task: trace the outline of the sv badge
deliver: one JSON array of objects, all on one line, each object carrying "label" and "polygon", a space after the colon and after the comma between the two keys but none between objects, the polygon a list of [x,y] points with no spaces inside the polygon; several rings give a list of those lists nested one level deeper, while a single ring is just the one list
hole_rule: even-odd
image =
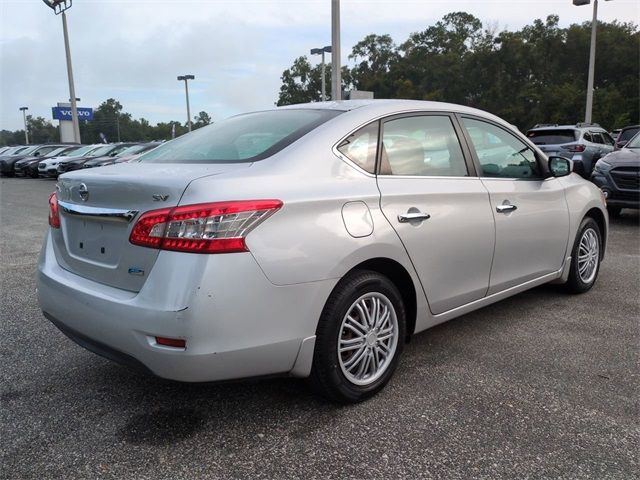
[{"label": "sv badge", "polygon": [[169,197],[169,195],[155,194],[153,194],[152,197],[154,201],[166,201]]}]

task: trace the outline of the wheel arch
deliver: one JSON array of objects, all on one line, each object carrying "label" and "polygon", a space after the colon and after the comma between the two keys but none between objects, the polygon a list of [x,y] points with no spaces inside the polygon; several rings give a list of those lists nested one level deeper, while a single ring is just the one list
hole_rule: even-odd
[{"label": "wheel arch", "polygon": [[599,208],[593,207],[585,213],[584,218],[588,217],[592,218],[597,223],[599,228],[601,232],[602,245],[600,259],[604,259],[605,252],[606,248],[607,238],[607,223],[605,215]]},{"label": "wheel arch", "polygon": [[368,270],[377,272],[387,277],[398,288],[403,300],[406,312],[406,341],[408,341],[415,330],[417,317],[417,295],[416,286],[411,276],[404,266],[395,260],[384,257],[378,257],[366,260],[352,267],[345,275],[345,276],[357,270]]}]

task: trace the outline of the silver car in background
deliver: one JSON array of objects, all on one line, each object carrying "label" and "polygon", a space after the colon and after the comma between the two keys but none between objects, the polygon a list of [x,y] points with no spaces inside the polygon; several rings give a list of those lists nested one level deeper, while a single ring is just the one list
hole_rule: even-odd
[{"label": "silver car in background", "polygon": [[357,402],[376,394],[392,377],[405,342],[415,333],[549,281],[564,284],[570,292],[585,292],[594,285],[605,249],[609,221],[601,191],[571,171],[571,161],[560,157],[547,157],[512,126],[491,114],[462,106],[433,102],[377,100],[313,103],[239,115],[173,140],[140,157],[140,162],[62,174],[50,199],[50,228],[43,245],[37,276],[39,302],[45,316],[74,341],[100,355],[178,381],[201,382],[279,374],[308,378],[316,391],[337,402]]}]

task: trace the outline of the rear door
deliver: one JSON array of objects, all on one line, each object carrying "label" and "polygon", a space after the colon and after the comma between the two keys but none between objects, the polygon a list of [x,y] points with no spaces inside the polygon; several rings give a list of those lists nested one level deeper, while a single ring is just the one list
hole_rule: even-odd
[{"label": "rear door", "polygon": [[441,113],[423,113],[391,117],[382,122],[382,131],[379,152],[377,181],[381,196],[381,209],[403,243],[420,279],[432,312],[438,314],[484,297],[488,288],[495,239],[494,222],[488,195],[460,141],[460,129],[453,116]]},{"label": "rear door", "polygon": [[553,177],[545,178],[544,170],[532,148],[510,131],[500,125],[473,116],[463,116],[462,121],[475,157],[482,182],[489,192],[492,212],[495,218],[496,240],[495,251],[488,294],[492,294],[559,270],[563,266],[569,233],[569,216],[563,188],[559,180]]}]

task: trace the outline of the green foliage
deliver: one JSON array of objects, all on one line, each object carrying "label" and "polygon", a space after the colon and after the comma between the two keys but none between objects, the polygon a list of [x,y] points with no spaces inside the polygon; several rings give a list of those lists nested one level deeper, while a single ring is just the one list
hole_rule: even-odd
[{"label": "green foliage", "polygon": [[[466,12],[453,12],[425,30],[413,33],[400,46],[388,35],[369,34],[354,46],[349,57],[353,64],[343,84],[362,90],[372,90],[377,98],[400,98],[444,101],[472,106],[495,113],[524,130],[536,123],[574,123],[584,118],[591,23],[587,22],[560,29],[558,15],[550,15],[544,21],[539,19],[519,30],[495,32],[491,27],[484,27],[480,20]],[[608,129],[639,122],[640,33],[636,24],[615,22],[599,22],[598,27],[593,119]],[[319,100],[320,65],[312,67],[305,57],[300,57],[283,73],[278,106]]]},{"label": "green foliage", "polygon": [[[163,140],[168,140],[172,138],[172,130],[175,125],[175,133],[176,137],[188,132],[187,125],[174,121],[159,124],[152,126],[145,118],[133,119],[130,113],[123,112],[123,107],[119,101],[109,98],[98,106],[94,111],[94,118],[90,121],[80,121],[80,129],[81,139],[84,144],[101,143],[100,133],[104,134],[109,142],[117,142]],[[33,144],[39,143],[58,142],[59,138],[58,128],[49,121],[41,117],[34,118],[28,115],[27,122],[29,133],[29,141]],[[0,146],[24,144],[24,130],[11,131],[3,130],[0,133]],[[200,128],[213,122],[210,115],[202,110],[194,119],[193,128]]]}]

